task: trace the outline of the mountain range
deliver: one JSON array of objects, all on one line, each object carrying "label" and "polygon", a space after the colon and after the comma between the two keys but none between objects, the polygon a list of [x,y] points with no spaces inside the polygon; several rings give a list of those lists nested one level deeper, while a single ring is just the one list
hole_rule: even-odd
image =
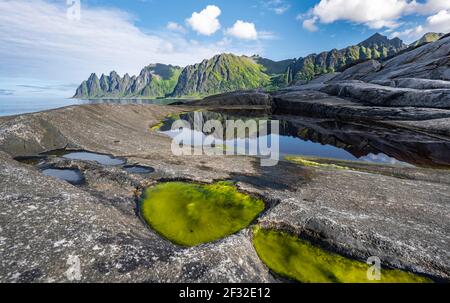
[{"label": "mountain range", "polygon": [[103,75],[99,78],[94,73],[77,88],[74,98],[150,98],[181,97],[198,98],[210,95],[238,90],[261,88],[272,90],[284,87],[290,83],[300,81],[308,81],[322,74],[327,73],[342,71],[356,64],[372,59],[384,60],[392,57],[408,49],[438,40],[444,34],[429,33],[410,45],[406,45],[398,38],[391,39],[378,33],[358,44],[339,50],[335,49],[317,54],[311,54],[305,57],[280,61],[275,61],[255,55],[251,57],[228,54],[220,54],[196,64],[183,67],[161,64],[152,64],[145,67],[138,76],[131,77],[126,73],[122,78],[114,71],[107,75]]}]

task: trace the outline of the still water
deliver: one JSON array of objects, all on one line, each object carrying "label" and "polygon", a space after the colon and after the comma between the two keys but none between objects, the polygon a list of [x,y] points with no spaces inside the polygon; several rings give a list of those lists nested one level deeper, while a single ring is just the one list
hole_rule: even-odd
[{"label": "still water", "polygon": [[[238,116],[224,112],[213,112],[205,111],[180,114],[179,118],[187,121],[191,125],[195,124],[194,116],[200,112],[204,122],[211,120],[217,120],[223,123],[227,120],[238,120],[257,119],[278,120],[280,124],[279,134],[269,134],[267,140],[270,144],[274,140],[279,141],[279,151],[281,156],[291,155],[327,158],[407,166],[415,166],[435,168],[450,168],[450,142],[408,130],[355,121],[340,121],[332,119],[322,119],[309,117],[291,116],[277,116],[255,117]],[[188,146],[202,143],[209,134],[198,131],[192,131],[187,129],[179,130],[170,130],[175,118],[170,117],[165,119],[159,131],[172,138],[176,137]],[[228,141],[216,138],[215,144],[230,149],[236,149],[239,154],[247,154],[249,145],[256,139],[247,138]]]},{"label": "still water", "polygon": [[38,112],[53,109],[74,105],[87,104],[152,104],[167,105],[176,102],[186,102],[190,100],[172,99],[72,99],[68,98],[42,97],[36,97],[28,98],[9,96],[0,96],[0,116],[7,116]]}]

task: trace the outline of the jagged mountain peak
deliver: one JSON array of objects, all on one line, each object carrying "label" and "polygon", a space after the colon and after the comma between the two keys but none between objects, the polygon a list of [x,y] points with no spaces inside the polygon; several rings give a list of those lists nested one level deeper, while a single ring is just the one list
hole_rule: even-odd
[{"label": "jagged mountain peak", "polygon": [[90,81],[97,79],[98,81],[98,78],[96,74],[97,73],[91,73],[90,78],[89,76],[88,80],[92,80]]},{"label": "jagged mountain peak", "polygon": [[127,73],[122,77],[115,71],[111,71],[109,75],[102,74],[100,81],[94,72],[88,80],[83,82],[78,88],[74,97],[81,98],[136,97],[164,97],[172,92],[177,82],[182,68],[161,64],[150,64],[143,69],[138,76],[131,76]]},{"label": "jagged mountain peak", "polygon": [[405,46],[402,40],[396,37],[397,38],[389,39],[388,37],[383,35],[379,33],[375,33],[375,34],[358,44],[360,46],[368,47],[379,46],[384,46],[391,47],[400,48]]}]

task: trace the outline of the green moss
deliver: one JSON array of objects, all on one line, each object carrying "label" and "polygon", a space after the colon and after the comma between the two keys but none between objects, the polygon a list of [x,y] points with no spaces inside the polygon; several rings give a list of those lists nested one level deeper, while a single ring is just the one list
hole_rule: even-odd
[{"label": "green moss", "polygon": [[284,158],[288,161],[302,166],[311,167],[331,168],[343,170],[351,170],[350,168],[333,164],[328,164],[320,163],[300,157],[294,156],[287,156]]},{"label": "green moss", "polygon": [[155,125],[150,128],[152,132],[153,131],[159,131],[160,129],[164,124],[164,122],[159,122],[159,123]]},{"label": "green moss", "polygon": [[334,253],[328,252],[318,247],[313,245],[309,242],[281,231],[269,230],[256,226],[254,229],[254,235],[253,244],[261,260],[272,270],[281,275],[291,279],[306,283],[373,283],[377,282],[382,283],[427,283],[431,282],[429,279],[406,272],[398,270],[386,269],[381,269],[381,281],[375,281],[368,280],[367,275],[370,265],[363,262],[349,259]]},{"label": "green moss", "polygon": [[146,190],[140,205],[141,214],[145,221],[157,232],[174,243],[183,246],[193,246],[217,240],[237,232],[248,225],[263,211],[265,206],[263,201],[239,192],[231,182],[220,182],[209,185],[204,185],[180,182],[169,182],[159,184]]}]

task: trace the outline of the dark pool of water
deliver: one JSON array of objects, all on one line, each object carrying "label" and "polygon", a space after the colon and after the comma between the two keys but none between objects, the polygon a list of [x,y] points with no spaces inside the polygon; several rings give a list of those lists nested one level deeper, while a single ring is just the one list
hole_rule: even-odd
[{"label": "dark pool of water", "polygon": [[90,152],[80,151],[82,152],[69,152],[62,155],[62,157],[68,159],[72,160],[91,161],[96,162],[102,165],[109,166],[115,166],[122,165],[126,163],[126,160],[119,158],[114,157],[110,155],[101,154]]},{"label": "dark pool of water", "polygon": [[129,166],[125,166],[123,167],[125,171],[129,173],[140,174],[149,174],[155,172],[155,169],[151,167],[145,166],[135,165],[131,165]]},{"label": "dark pool of water", "polygon": [[[276,116],[256,117],[256,119],[271,119],[280,121],[280,130],[278,135],[269,133],[268,138],[269,143],[275,139],[279,139],[280,156],[291,155],[317,157],[398,165],[407,166],[417,166],[437,168],[450,168],[450,142],[434,137],[408,130],[395,128],[368,122],[358,122],[340,121],[333,119],[322,119],[309,117],[285,116]],[[222,121],[255,119],[255,116],[238,116],[234,113],[202,111],[204,122],[211,120],[217,120]],[[192,136],[190,131],[183,133],[183,142],[188,142],[187,145],[198,145],[194,142],[200,142],[208,135],[197,130]],[[230,142],[218,139],[216,143],[232,148],[236,146],[244,146],[243,155],[252,139],[245,138]],[[173,120],[167,118],[161,128],[161,132],[171,137],[178,136],[182,132],[170,130]],[[181,114],[180,118],[194,124],[194,113]]]},{"label": "dark pool of water", "polygon": [[84,183],[84,177],[82,173],[77,169],[72,169],[52,168],[48,168],[41,171],[44,175],[60,179],[66,181],[71,184],[75,185],[79,185],[83,183]]}]

